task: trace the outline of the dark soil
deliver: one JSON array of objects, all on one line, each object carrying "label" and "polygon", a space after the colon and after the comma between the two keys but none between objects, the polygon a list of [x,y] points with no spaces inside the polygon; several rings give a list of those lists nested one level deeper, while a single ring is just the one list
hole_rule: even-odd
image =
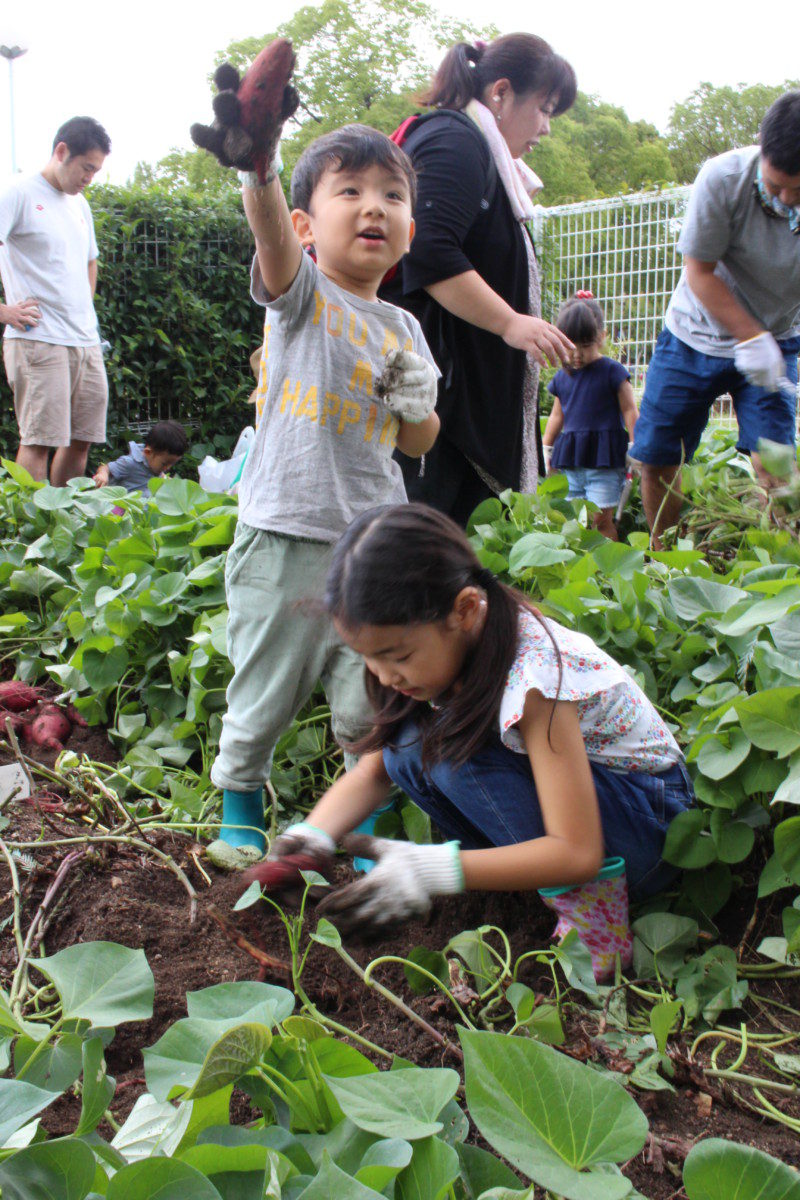
[{"label": "dark soil", "polygon": [[[288,957],[286,934],[275,912],[263,904],[234,914],[231,909],[242,890],[242,878],[223,875],[201,859],[211,883],[200,872],[189,837],[160,833],[157,844],[183,868],[199,894],[196,920],[191,924],[189,896],[178,879],[154,858],[129,847],[114,847],[76,862],[65,880],[56,913],[45,935],[47,954],[81,941],[108,940],[144,950],[155,978],[155,1009],[150,1022],[121,1025],[106,1054],[109,1072],[118,1079],[112,1113],[121,1121],[144,1088],[141,1049],[154,1043],[172,1022],[186,1014],[185,993],[224,981],[256,978],[291,987],[286,970],[264,970],[254,958],[235,944],[208,911],[211,904],[224,913],[257,948],[282,961]],[[679,1200],[682,1161],[696,1139],[713,1135],[751,1144],[800,1168],[800,1142],[786,1127],[759,1119],[730,1090],[708,1081],[686,1055],[691,1041],[670,1043],[676,1067],[675,1092],[633,1092],[649,1119],[650,1133],[643,1153],[624,1170],[647,1200]],[[312,1002],[337,1021],[384,1048],[424,1066],[460,1064],[451,1051],[364,985],[331,949],[313,947],[302,980]],[[376,944],[346,947],[362,966],[382,954],[404,955],[417,944],[440,950],[456,932],[488,924],[500,925],[509,936],[515,956],[546,943],[554,920],[535,894],[469,894],[439,902],[428,921],[410,924]],[[458,1043],[451,1006],[436,996],[417,997],[409,990],[399,965],[381,967],[377,979],[393,989],[447,1041]],[[599,1012],[575,1007],[566,1009],[567,1040],[564,1051],[580,1059],[606,1059],[609,1066],[620,1069],[597,1039]],[[35,850],[36,869],[22,875],[25,928],[64,855],[61,848]],[[28,801],[12,809],[5,839],[26,840],[42,834],[42,814]],[[75,1128],[80,1103],[68,1096],[46,1110],[42,1124],[54,1136]],[[741,893],[723,916],[726,939],[736,946],[752,911],[752,896]],[[549,997],[553,990],[548,970],[529,960],[520,977],[539,994]],[[798,980],[760,986],[763,994],[800,1009]],[[5,985],[15,963],[15,946],[8,925],[0,947],[0,978]],[[75,824],[52,812],[43,837],[74,834]],[[11,913],[7,867],[0,879],[0,921]],[[244,1122],[252,1117],[246,1097],[234,1094],[232,1119]],[[775,1008],[769,1011],[800,1038],[800,1019]],[[749,1029],[769,1028],[753,1007],[747,1010]],[[73,748],[82,749],[82,738],[93,731],[77,730]],[[792,1095],[787,1111],[799,1117],[800,1104]],[[743,1015],[730,1013],[726,1021],[736,1027]],[[764,935],[761,930],[750,931],[749,945]],[[340,866],[339,880],[348,878],[349,867]],[[772,920],[766,907],[758,922]],[[103,755],[95,743],[92,757]]]}]

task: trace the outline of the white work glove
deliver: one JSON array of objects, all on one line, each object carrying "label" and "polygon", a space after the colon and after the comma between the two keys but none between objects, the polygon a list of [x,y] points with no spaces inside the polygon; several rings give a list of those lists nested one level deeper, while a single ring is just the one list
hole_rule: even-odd
[{"label": "white work glove", "polygon": [[325,862],[331,858],[337,848],[334,839],[324,831],[304,821],[290,826],[272,842],[267,860],[274,860],[297,854],[306,854]]},{"label": "white work glove", "polygon": [[465,889],[459,853],[459,842],[453,841],[445,844],[425,845],[355,834],[344,839],[344,848],[355,855],[374,860],[376,864],[366,876],[327,895],[318,908],[318,913],[329,918],[342,933],[355,929],[368,933],[401,922],[411,917],[428,914],[433,896],[459,893]]},{"label": "white work glove", "polygon": [[771,334],[766,331],[736,345],[734,351],[734,360],[736,368],[753,384],[771,392],[781,391],[786,379],[786,367],[784,358],[776,341]]},{"label": "white work glove", "polygon": [[550,471],[551,463],[554,447],[552,444],[547,444],[543,443],[542,448],[546,473]]},{"label": "white work glove", "polygon": [[390,351],[386,356],[384,369],[376,385],[376,392],[391,412],[404,421],[418,425],[434,411],[437,397],[437,376],[434,368],[428,361],[412,351],[399,349]]}]

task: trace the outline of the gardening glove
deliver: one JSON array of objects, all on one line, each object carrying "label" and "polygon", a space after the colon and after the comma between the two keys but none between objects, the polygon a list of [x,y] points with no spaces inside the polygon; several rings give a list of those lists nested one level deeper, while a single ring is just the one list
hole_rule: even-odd
[{"label": "gardening glove", "polygon": [[554,447],[552,444],[547,444],[543,443],[542,448],[546,473],[550,473],[551,463]]},{"label": "gardening glove", "polygon": [[224,167],[236,167],[249,174],[243,179],[245,186],[263,186],[273,178],[279,169],[277,153],[283,123],[297,110],[299,96],[289,81],[295,64],[295,57],[291,43],[287,39],[279,38],[268,44],[255,59],[242,79],[232,64],[222,64],[213,76],[218,91],[212,103],[215,115],[212,125],[193,124],[189,133],[197,146],[212,153]]},{"label": "gardening glove", "polygon": [[437,397],[437,377],[435,368],[425,359],[410,350],[398,349],[389,352],[386,356],[384,369],[376,385],[376,393],[394,415],[409,423],[419,424],[433,412]]},{"label": "gardening glove", "polygon": [[328,833],[305,821],[301,821],[290,826],[272,842],[267,860],[277,860],[298,854],[308,855],[326,864],[335,852],[336,844],[334,840]]},{"label": "gardening glove", "polygon": [[368,875],[327,895],[318,908],[318,913],[332,920],[341,933],[356,930],[367,933],[380,930],[413,917],[428,914],[433,896],[459,893],[465,889],[457,841],[434,845],[423,845],[363,835],[349,835],[343,842],[346,851],[375,861],[375,865]]},{"label": "gardening glove", "polygon": [[734,360],[736,368],[753,384],[771,392],[780,391],[786,382],[786,367],[783,355],[777,343],[771,334],[766,331],[736,345],[734,351]]},{"label": "gardening glove", "polygon": [[559,918],[552,937],[559,942],[574,928],[580,939],[590,951],[594,976],[598,983],[613,975],[618,953],[622,968],[628,967],[632,960],[632,937],[629,922],[628,893],[624,858],[607,858],[598,876],[590,882],[574,887],[540,889],[539,893],[547,906],[557,913]]},{"label": "gardening glove", "polygon": [[247,870],[243,878],[246,885],[257,881],[263,890],[270,892],[287,892],[302,891],[305,885],[301,872],[315,871],[324,876],[330,873],[336,843],[329,834],[306,822],[299,822],[289,827],[273,841],[267,859]]}]

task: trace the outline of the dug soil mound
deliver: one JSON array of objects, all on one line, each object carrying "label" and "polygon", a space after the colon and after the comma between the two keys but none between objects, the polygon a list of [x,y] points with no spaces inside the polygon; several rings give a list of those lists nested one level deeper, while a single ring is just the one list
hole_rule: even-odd
[{"label": "dug soil mound", "polygon": [[[287,935],[276,911],[263,903],[236,913],[232,908],[242,889],[242,879],[215,871],[188,836],[160,832],[152,838],[183,870],[198,894],[194,921],[188,892],[177,876],[154,857],[129,846],[112,846],[77,860],[63,882],[45,938],[47,954],[79,942],[105,940],[144,950],[155,978],[155,1011],[151,1021],[121,1025],[107,1052],[108,1070],[118,1080],[112,1111],[122,1121],[145,1086],[141,1052],[186,1012],[185,993],[225,981],[257,978],[289,987]],[[725,1137],[759,1147],[787,1163],[800,1167],[800,1149],[795,1135],[778,1124],[766,1123],[747,1110],[731,1088],[708,1080],[688,1058],[689,1038],[669,1041],[675,1065],[674,1091],[633,1091],[651,1125],[644,1152],[624,1170],[648,1200],[679,1198],[682,1162],[695,1140],[705,1136]],[[458,1044],[453,1007],[439,994],[416,996],[408,986],[401,965],[380,965],[374,978],[393,990],[431,1027],[427,1032],[364,983],[332,949],[314,944],[302,977],[303,987],[318,1009],[356,1034],[421,1066],[460,1065],[451,1047]],[[428,921],[409,924],[371,946],[347,943],[347,949],[362,967],[379,956],[404,956],[417,945],[440,951],[457,932],[498,924],[508,935],[514,956],[547,944],[554,920],[535,894],[472,894],[440,901]],[[624,1072],[632,1067],[597,1038],[599,1012],[565,1005],[566,1053]],[[64,847],[41,847],[20,868],[23,902],[22,925],[26,928],[64,855]],[[80,1102],[68,1097],[47,1109],[42,1123],[53,1136],[75,1128]],[[29,802],[10,811],[15,841],[35,837],[44,830],[42,817]],[[5,871],[0,915],[5,933],[0,953],[0,972],[6,985],[16,959],[8,920],[11,910]],[[550,970],[531,958],[524,963],[519,978],[541,996],[553,999]],[[791,980],[771,985],[773,997],[795,1008],[800,1002],[800,988]],[[74,826],[51,815],[43,837],[74,834]],[[245,1096],[234,1093],[233,1117],[244,1122],[253,1116]],[[800,1105],[793,1095],[772,1099],[791,1115],[800,1116]],[[745,905],[728,915],[741,937]],[[795,1018],[781,1011],[781,1024],[793,1032]],[[349,868],[341,864],[337,883],[349,878]],[[311,905],[307,927],[313,931],[317,924]],[[233,939],[250,943],[259,959]],[[224,929],[215,912],[236,927]],[[729,1024],[737,1025],[739,1017],[729,1013]],[[264,967],[265,956],[277,965]]]}]

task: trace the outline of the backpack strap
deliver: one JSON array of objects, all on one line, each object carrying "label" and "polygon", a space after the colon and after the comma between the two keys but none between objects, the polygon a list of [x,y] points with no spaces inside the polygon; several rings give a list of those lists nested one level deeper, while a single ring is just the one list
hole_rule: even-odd
[{"label": "backpack strap", "polygon": [[421,114],[412,114],[401,123],[389,136],[390,140],[402,148],[412,128],[416,126],[421,119]]}]

